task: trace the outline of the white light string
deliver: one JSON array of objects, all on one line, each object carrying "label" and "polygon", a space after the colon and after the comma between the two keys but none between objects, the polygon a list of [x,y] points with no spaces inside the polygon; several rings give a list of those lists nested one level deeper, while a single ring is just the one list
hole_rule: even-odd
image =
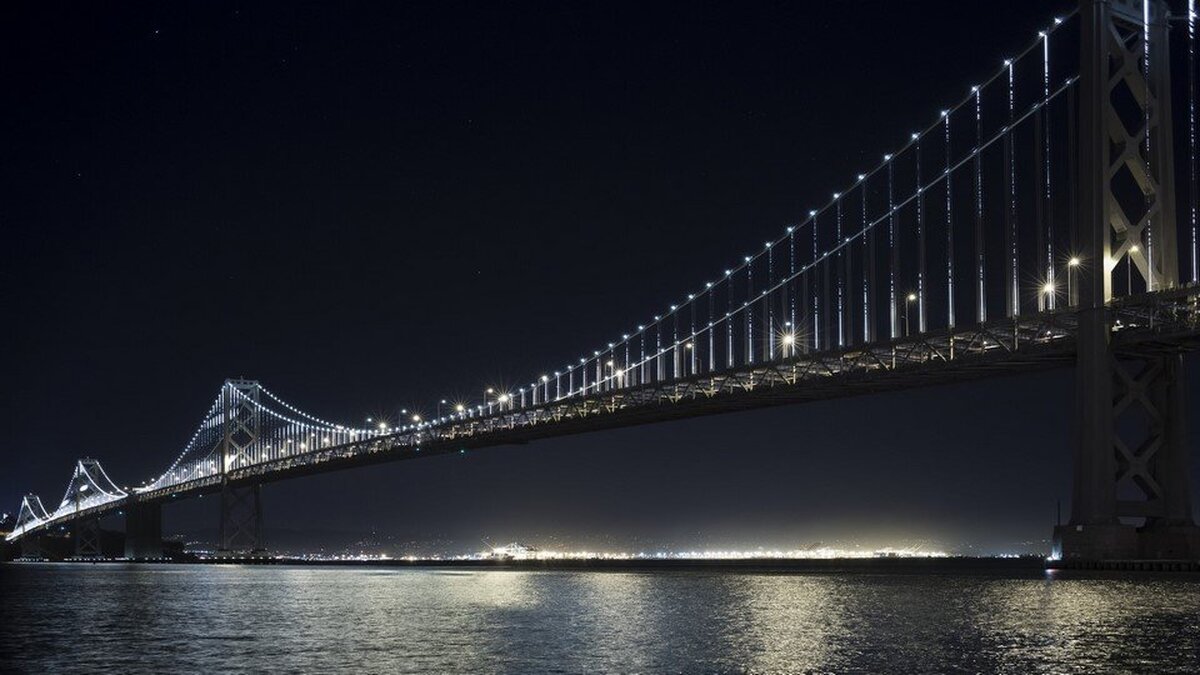
[{"label": "white light string", "polygon": [[[837,194],[846,194],[863,185],[876,173],[889,167],[895,159],[919,142],[922,137],[935,130],[941,125],[943,116],[949,115],[969,105],[978,105],[979,91],[1003,77],[1010,76],[1013,62],[1024,58],[1034,50],[1042,46],[1047,36],[1060,27],[1070,18],[1077,14],[1077,9],[1067,14],[1054,19],[1053,24],[1044,31],[1040,31],[1037,39],[1014,57],[1005,60],[1002,68],[980,85],[976,85],[966,97],[951,106],[928,127],[919,132],[896,152],[885,155],[884,161],[862,174],[845,190]],[[760,256],[768,253],[769,247],[750,256],[746,256],[742,262],[725,271],[724,276],[692,295],[697,297],[715,290],[715,286],[723,280],[727,281],[754,263]],[[680,305],[672,306],[665,314],[655,317],[654,321],[638,328],[626,337],[612,344],[625,347],[631,339],[641,336],[672,316],[693,300],[687,300]],[[817,216],[831,207],[836,208],[837,199],[834,199],[812,212],[796,226],[789,227],[785,234],[772,244],[778,244],[790,235],[795,228],[813,225]],[[585,371],[592,360],[602,359],[611,349],[601,349],[593,358],[581,357],[580,364],[569,364],[562,369],[570,375],[577,368]],[[568,398],[584,394],[599,383],[590,383],[577,389],[572,386],[565,395],[558,398]],[[1066,83],[1055,90],[1054,94],[1039,104],[1034,106],[1033,110],[1039,109],[1078,78],[1069,78]],[[912,200],[911,196],[888,210],[884,217],[893,217],[896,211]],[[1018,118],[1014,116],[1007,129],[1013,128],[1029,116],[1026,112]],[[972,151],[968,158],[973,157],[992,141]],[[741,308],[727,312],[727,317],[738,314]],[[659,350],[656,356],[665,355],[669,348]],[[727,361],[732,364],[732,353],[729,353]],[[803,274],[810,266],[806,266],[799,274]],[[775,285],[772,290],[781,287],[782,283]],[[956,164],[955,169],[962,165],[961,161]],[[784,281],[794,280],[793,275]],[[727,339],[728,343],[732,345],[732,339]],[[676,341],[675,346],[683,342]],[[586,371],[583,376],[586,383]],[[503,405],[499,412],[504,412]],[[931,185],[937,184],[936,179]]]}]

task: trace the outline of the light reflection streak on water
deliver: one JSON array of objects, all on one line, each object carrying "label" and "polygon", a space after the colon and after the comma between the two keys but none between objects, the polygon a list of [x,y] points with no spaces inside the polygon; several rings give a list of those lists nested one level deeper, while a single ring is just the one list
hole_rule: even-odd
[{"label": "light reflection streak on water", "polygon": [[0,565],[0,654],[25,672],[415,672],[924,672],[1200,672],[1200,576],[1116,577],[966,574],[957,572],[910,574],[757,573],[714,571],[545,571],[203,566],[25,565]]}]

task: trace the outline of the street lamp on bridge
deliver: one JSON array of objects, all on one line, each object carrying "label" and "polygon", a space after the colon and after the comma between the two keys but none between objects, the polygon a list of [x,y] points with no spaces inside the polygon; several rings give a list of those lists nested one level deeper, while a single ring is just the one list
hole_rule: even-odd
[{"label": "street lamp on bridge", "polygon": [[1067,278],[1068,292],[1067,304],[1074,304],[1073,281],[1073,277],[1075,268],[1079,267],[1081,263],[1081,259],[1077,256],[1072,256],[1068,262]]}]

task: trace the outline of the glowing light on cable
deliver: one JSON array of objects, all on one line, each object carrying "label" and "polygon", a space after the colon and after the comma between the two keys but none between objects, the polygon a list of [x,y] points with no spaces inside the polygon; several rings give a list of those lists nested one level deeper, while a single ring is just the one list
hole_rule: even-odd
[{"label": "glowing light on cable", "polygon": [[[1050,68],[1049,31],[1041,32],[1043,50],[1043,96],[1041,116],[1044,120],[1043,126],[1042,150],[1043,154],[1044,200],[1043,215],[1045,219],[1044,228],[1045,245],[1044,254],[1044,273],[1048,283],[1053,285],[1055,281],[1053,212],[1052,189],[1050,115]],[[1046,296],[1046,307],[1052,311],[1056,306],[1056,296],[1052,293]]]},{"label": "glowing light on cable", "polygon": [[1189,122],[1188,139],[1189,151],[1188,155],[1190,187],[1189,191],[1190,207],[1191,241],[1191,279],[1193,283],[1200,283],[1200,239],[1198,239],[1198,199],[1197,152],[1197,122],[1196,97],[1197,79],[1200,75],[1197,71],[1196,29],[1197,19],[1196,0],[1188,0],[1188,97],[1188,116]]},{"label": "glowing light on cable", "polygon": [[954,282],[955,270],[953,213],[952,206],[952,166],[951,121],[949,111],[943,110],[941,114],[944,130],[945,167],[944,171],[945,181],[946,248],[947,254],[947,327],[952,330],[956,326]]},{"label": "glowing light on cable", "polygon": [[1008,250],[1009,316],[1016,318],[1020,313],[1019,274],[1019,241],[1017,219],[1016,168],[1013,129],[1015,122],[1015,95],[1014,62],[1010,59],[1005,61],[1008,77],[1008,123],[1005,140],[1008,188],[1007,218],[1009,222],[1007,230]]},{"label": "glowing light on cable", "polygon": [[[1143,70],[1144,102],[1143,109],[1144,151],[1143,158],[1147,175],[1154,175],[1150,166],[1151,148],[1150,104],[1151,98],[1150,82],[1151,74],[1151,27],[1150,0],[1143,0]],[[1143,229],[1145,237],[1146,249],[1146,268],[1148,272],[1145,279],[1147,292],[1154,291],[1157,274],[1154,253],[1154,246],[1153,227],[1147,227]]]}]

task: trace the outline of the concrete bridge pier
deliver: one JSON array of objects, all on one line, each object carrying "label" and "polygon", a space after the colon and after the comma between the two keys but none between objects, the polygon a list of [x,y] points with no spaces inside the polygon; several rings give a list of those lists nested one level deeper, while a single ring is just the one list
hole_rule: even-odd
[{"label": "concrete bridge pier", "polygon": [[125,510],[125,536],[124,557],[131,560],[159,559],[163,557],[161,504],[134,504]]}]

